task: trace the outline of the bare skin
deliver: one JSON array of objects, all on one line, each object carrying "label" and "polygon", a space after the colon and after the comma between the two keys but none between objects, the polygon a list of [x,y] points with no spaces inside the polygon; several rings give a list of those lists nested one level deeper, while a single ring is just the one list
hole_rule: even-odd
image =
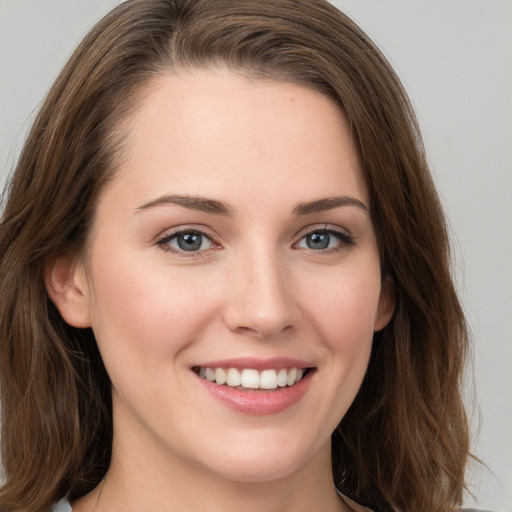
[{"label": "bare skin", "polygon": [[[390,285],[381,275],[376,237],[369,210],[369,196],[348,122],[335,103],[316,91],[284,82],[252,82],[229,71],[219,69],[184,75],[164,75],[151,85],[139,106],[123,127],[128,136],[118,175],[101,193],[85,260],[60,257],[52,271],[50,293],[67,322],[78,327],[92,327],[113,386],[114,428],[113,459],[105,480],[90,494],[72,503],[74,512],[109,511],[309,512],[314,510],[345,512],[352,509],[338,497],[331,476],[330,435],[355,398],[367,368],[374,332],[386,326],[394,310]],[[198,370],[210,361],[246,357],[266,361],[283,356],[308,362],[307,385],[299,400],[275,413],[248,413],[226,405],[206,389]]]}]

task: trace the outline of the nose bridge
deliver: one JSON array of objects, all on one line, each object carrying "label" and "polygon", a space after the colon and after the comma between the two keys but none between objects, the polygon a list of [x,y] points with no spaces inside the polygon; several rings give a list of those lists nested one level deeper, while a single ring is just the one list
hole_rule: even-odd
[{"label": "nose bridge", "polygon": [[292,326],[293,320],[293,303],[291,286],[281,254],[274,244],[268,242],[255,245],[250,245],[236,255],[233,271],[229,279],[229,287],[231,291],[226,309],[226,321],[230,329],[253,334],[263,338],[271,337]]}]

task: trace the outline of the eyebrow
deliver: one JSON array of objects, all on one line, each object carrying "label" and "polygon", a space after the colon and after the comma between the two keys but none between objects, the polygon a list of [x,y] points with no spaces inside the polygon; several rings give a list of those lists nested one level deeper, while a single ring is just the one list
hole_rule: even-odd
[{"label": "eyebrow", "polygon": [[156,199],[143,204],[136,209],[136,213],[159,206],[166,205],[176,205],[191,209],[213,214],[222,215],[233,215],[233,210],[226,202],[201,197],[185,195],[164,195]]},{"label": "eyebrow", "polygon": [[[230,205],[222,201],[195,196],[183,195],[171,195],[167,194],[150,201],[136,208],[136,213],[160,206],[167,205],[176,205],[191,209],[213,214],[228,216],[232,216],[235,211]],[[360,200],[350,196],[336,196],[307,202],[299,203],[293,210],[292,214],[296,216],[302,216],[314,213],[326,211],[345,206],[349,206],[356,207],[368,212],[367,206]]]},{"label": "eyebrow", "polygon": [[359,208],[369,213],[368,207],[360,200],[350,196],[340,196],[325,198],[309,202],[300,203],[293,209],[293,215],[299,216],[308,215],[308,214],[326,211],[345,206],[351,206]]}]

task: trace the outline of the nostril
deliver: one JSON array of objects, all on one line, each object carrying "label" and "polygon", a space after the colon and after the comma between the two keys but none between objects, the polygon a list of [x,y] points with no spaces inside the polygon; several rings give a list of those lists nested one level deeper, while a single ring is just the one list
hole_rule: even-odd
[{"label": "nostril", "polygon": [[263,322],[256,327],[251,327],[241,326],[234,328],[235,332],[246,335],[252,336],[263,339],[270,339],[289,331],[292,329],[292,325],[285,325],[283,328],[279,325],[271,325],[267,323]]}]

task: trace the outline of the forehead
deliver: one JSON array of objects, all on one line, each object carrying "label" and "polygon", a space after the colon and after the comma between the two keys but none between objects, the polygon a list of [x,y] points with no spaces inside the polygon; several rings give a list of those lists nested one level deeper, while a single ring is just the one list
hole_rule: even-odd
[{"label": "forehead", "polygon": [[366,203],[368,199],[357,150],[348,120],[333,100],[317,91],[297,84],[270,80],[252,80],[224,69],[177,74],[165,73],[148,86],[132,113],[124,122],[122,128],[125,138],[118,176],[114,182],[126,187],[125,193],[144,199],[164,193],[192,194],[225,199],[241,189],[246,189],[263,198],[267,191],[280,189],[283,201],[289,192],[323,197],[350,192],[359,194]]}]

